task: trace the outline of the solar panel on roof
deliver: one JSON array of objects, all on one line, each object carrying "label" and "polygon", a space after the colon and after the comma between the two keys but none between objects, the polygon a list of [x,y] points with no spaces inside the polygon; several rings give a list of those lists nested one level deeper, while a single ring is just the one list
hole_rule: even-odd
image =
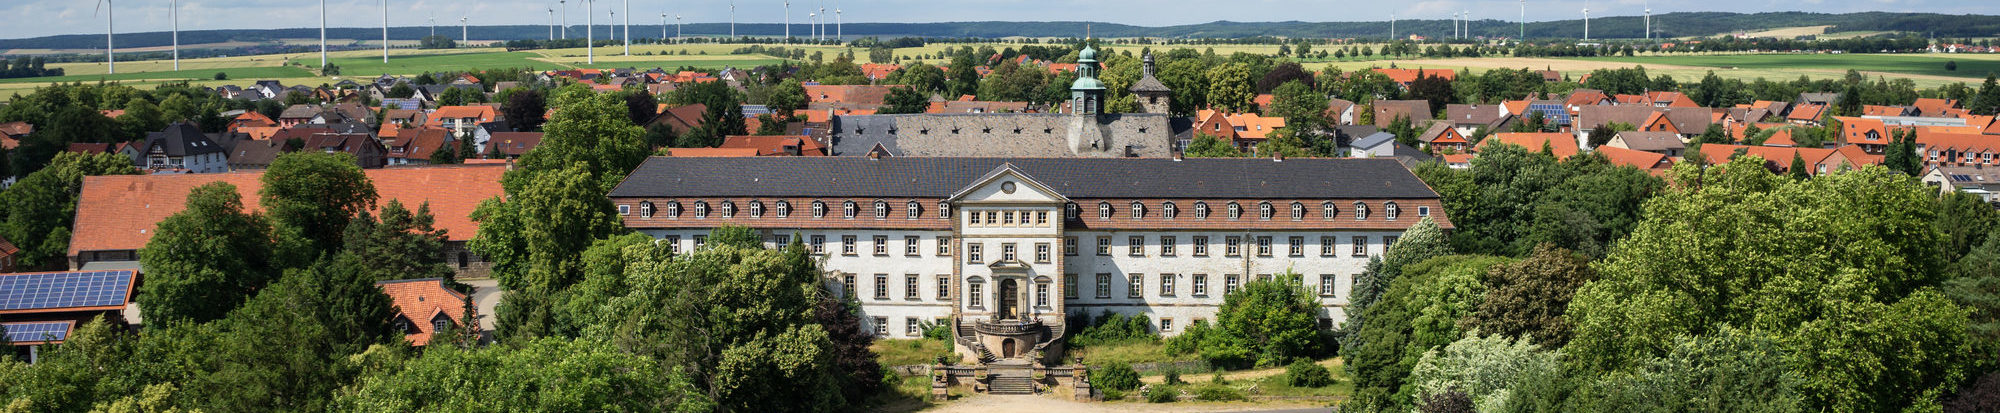
[{"label": "solar panel on roof", "polygon": [[0,324],[0,330],[4,330],[5,338],[10,342],[17,342],[61,341],[66,340],[72,322],[62,321],[57,322],[39,322]]},{"label": "solar panel on roof", "polygon": [[0,311],[55,309],[80,307],[125,306],[135,273],[129,270],[109,271],[38,273],[0,276]]}]

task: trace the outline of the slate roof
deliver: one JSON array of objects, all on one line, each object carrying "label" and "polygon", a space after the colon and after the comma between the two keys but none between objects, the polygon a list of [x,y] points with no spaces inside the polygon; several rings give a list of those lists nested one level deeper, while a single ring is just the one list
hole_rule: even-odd
[{"label": "slate roof", "polygon": [[1119,157],[1130,156],[1163,158],[1171,156],[1174,128],[1165,114],[1110,114],[1092,117],[1066,114],[919,114],[836,116],[830,121],[832,156],[860,156],[879,144],[897,156],[934,156]]},{"label": "slate roof", "polygon": [[1002,165],[1010,165],[1068,198],[1211,198],[1266,199],[1316,198],[1391,199],[1437,198],[1437,194],[1395,159],[1354,159],[1298,158],[1279,161],[1261,158],[1116,159],[1092,158],[1056,158],[820,157],[683,158],[650,157],[608,194],[612,197],[841,197],[946,198]]},{"label": "slate roof", "polygon": [[200,155],[225,151],[224,147],[212,140],[195,126],[189,123],[182,122],[171,125],[161,132],[151,132],[147,135],[142,153],[151,153],[156,149],[161,150],[166,155],[172,157],[180,157]]},{"label": "slate roof", "polygon": [[487,143],[487,148],[481,152],[481,155],[492,153],[496,147],[501,154],[513,156],[521,156],[539,144],[543,137],[543,132],[498,132],[492,134]]},{"label": "slate roof", "polygon": [[1670,132],[1657,132],[1625,131],[1618,134],[1617,138],[1622,140],[1628,149],[1642,151],[1661,151],[1685,149],[1685,144],[1678,135]]}]

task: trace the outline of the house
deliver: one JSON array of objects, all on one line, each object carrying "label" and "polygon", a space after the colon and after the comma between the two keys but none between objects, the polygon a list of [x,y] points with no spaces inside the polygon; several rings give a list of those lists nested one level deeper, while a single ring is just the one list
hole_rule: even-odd
[{"label": "house", "polygon": [[382,121],[384,128],[393,127],[398,128],[411,127],[427,124],[429,117],[422,109],[385,109]]},{"label": "house", "polygon": [[1793,107],[1803,105],[1812,104],[1822,106],[1830,106],[1838,102],[1840,95],[1839,93],[1809,93],[1800,93],[1796,101],[1792,102]]},{"label": "house", "polygon": [[263,99],[275,99],[283,97],[288,90],[282,83],[276,80],[257,80],[251,89],[256,91]]},{"label": "house", "polygon": [[1456,153],[1454,154],[1445,154],[1438,157],[1448,168],[1455,169],[1468,169],[1471,167],[1470,163],[1477,157],[1473,154],[1469,153]]},{"label": "house", "polygon": [[2000,168],[1953,166],[1941,166],[1939,167],[1930,167],[1921,178],[1922,183],[1938,188],[1940,195],[1952,192],[1962,192],[1977,196],[1989,204],[2000,203]]},{"label": "house", "polygon": [[[439,149],[453,144],[454,140],[446,129],[432,127],[397,129],[395,135],[385,136],[381,141],[387,152],[385,156],[385,165],[391,166],[412,165],[427,165]],[[473,156],[470,154],[460,154],[461,158]]]},{"label": "house", "polygon": [[1654,91],[1647,93],[1645,101],[1649,104],[1655,107],[1665,108],[1670,107],[1692,108],[1701,107],[1698,104],[1681,92]]},{"label": "house", "polygon": [[[403,333],[406,342],[413,346],[425,346],[437,339],[446,337],[457,329],[466,327],[463,322],[476,319],[477,310],[469,296],[447,286],[442,278],[419,279],[384,281],[374,284],[390,297],[397,313],[392,323],[394,329]],[[483,332],[472,331],[473,336]],[[470,326],[476,331],[478,326]]]},{"label": "house", "polygon": [[1881,154],[1890,142],[1892,135],[1890,130],[1881,119],[1870,118],[1834,117],[1842,126],[1840,135],[1835,141],[1842,145],[1853,145],[1858,146],[1870,153]]},{"label": "house", "polygon": [[1610,105],[1617,102],[1610,96],[1599,90],[1593,89],[1574,89],[1561,104],[1571,112],[1579,111],[1581,107],[1591,106]]},{"label": "house", "polygon": [[1995,152],[2000,152],[2000,136],[1978,134],[1929,132],[1919,128],[1916,144],[1919,155],[1927,166],[1972,166],[1993,167]]},{"label": "house", "polygon": [[1774,173],[1785,174],[1791,172],[1792,161],[1796,158],[1802,161],[1813,170],[1805,172],[1812,175],[1841,171],[1845,165],[1849,169],[1859,166],[1853,163],[1837,160],[1833,163],[1828,163],[1829,156],[1835,155],[1836,150],[1817,148],[1750,146],[1727,144],[1704,144],[1699,147],[1709,165],[1717,165],[1727,163],[1740,156],[1757,156],[1764,159],[1766,169]]},{"label": "house", "polygon": [[15,272],[17,268],[15,261],[16,256],[22,251],[19,248],[3,237],[0,237],[0,273]]},{"label": "house", "polygon": [[1285,119],[1281,117],[1266,117],[1251,113],[1225,113],[1221,114],[1235,130],[1234,144],[1246,152],[1255,152],[1258,145],[1270,138],[1269,134],[1285,126]]},{"label": "house", "polygon": [[1907,116],[1933,117],[1956,117],[1959,102],[1957,100],[1937,98],[1918,98],[1911,106],[1913,110]]},{"label": "house", "polygon": [[1794,124],[1810,126],[1819,126],[1821,122],[1821,117],[1828,105],[1807,103],[1795,106],[1787,117],[1787,121]]},{"label": "house", "polygon": [[874,109],[885,105],[886,98],[893,90],[906,86],[894,85],[821,85],[808,83],[804,86],[809,102],[840,103],[858,105],[868,109]]},{"label": "house", "polygon": [[1884,116],[1893,117],[1910,116],[1914,109],[1910,107],[1896,106],[1870,105],[1863,105],[1863,116],[1875,116],[1879,117]]},{"label": "house", "polygon": [[925,113],[1031,113],[1029,102],[968,101],[940,101],[931,103]]},{"label": "house", "polygon": [[1562,102],[1551,100],[1532,100],[1526,102],[1525,111],[1519,116],[1524,123],[1539,114],[1545,126],[1551,126],[1557,130],[1562,130],[1573,126],[1573,112],[1565,107]]},{"label": "house", "polygon": [[[1193,117],[1192,129],[1195,134],[1205,135],[1231,142],[1236,140],[1238,129],[1220,111],[1208,110],[1197,111],[1197,116]],[[1186,146],[1185,142],[1181,146]]]},{"label": "house", "polygon": [[300,104],[289,106],[282,112],[277,120],[279,126],[288,127],[309,123],[314,124],[329,123],[321,115],[321,109],[312,105]]},{"label": "house", "polygon": [[1473,136],[1479,129],[1484,128],[1490,132],[1501,131],[1504,123],[1511,118],[1500,105],[1451,104],[1446,106],[1446,119],[1461,136]]},{"label": "house", "polygon": [[1399,118],[1406,119],[1414,125],[1433,118],[1429,102],[1424,100],[1376,100],[1373,104],[1375,126],[1379,128],[1385,128]]},{"label": "house", "polygon": [[1494,134],[1481,141],[1478,148],[1483,148],[1499,144],[1509,144],[1523,147],[1532,152],[1540,152],[1546,149],[1559,159],[1566,159],[1580,152],[1577,141],[1567,133],[1516,133],[1508,132]]},{"label": "house", "polygon": [[1417,79],[1425,77],[1437,77],[1447,81],[1455,80],[1455,72],[1450,69],[1410,69],[1388,68],[1376,68],[1372,71],[1383,74],[1402,87],[1406,89]]},{"label": "house", "polygon": [[288,152],[287,142],[283,141],[268,140],[247,140],[239,142],[231,148],[228,157],[229,168],[233,171],[239,171],[265,169],[281,154]]},{"label": "house", "polygon": [[752,157],[759,156],[759,150],[755,148],[670,148],[668,156],[677,157]]},{"label": "house", "polygon": [[727,136],[722,144],[717,148],[748,148],[757,150],[756,156],[826,156],[824,147],[807,136],[742,136]]},{"label": "house", "polygon": [[470,105],[466,106],[443,106],[428,114],[427,126],[448,130],[456,138],[469,138],[479,124],[493,121],[498,118],[498,113],[495,107],[482,105]]},{"label": "house", "polygon": [[271,127],[280,126],[279,123],[264,115],[255,111],[245,111],[245,112],[233,118],[227,130],[233,132],[246,127]]},{"label": "house", "polygon": [[539,144],[543,137],[543,132],[494,132],[481,153],[488,159],[517,159]]},{"label": "house", "polygon": [[1337,98],[1329,99],[1329,106],[1324,115],[1329,119],[1333,120],[1335,125],[1354,125],[1357,119],[1355,111],[1357,105],[1353,102]]},{"label": "house", "polygon": [[13,122],[0,123],[0,146],[10,150],[19,146],[21,140],[34,131],[33,125],[23,121],[15,121]]},{"label": "house", "polygon": [[657,126],[669,127],[676,135],[685,133],[690,130],[702,125],[702,119],[707,110],[706,105],[698,103],[673,107],[667,107],[663,103],[658,115],[646,126],[649,128]]},{"label": "house", "polygon": [[1433,122],[1430,127],[1418,135],[1417,139],[1425,144],[1425,148],[1433,152],[1446,153],[1464,152],[1470,145],[1470,140],[1462,134],[1448,122]]},{"label": "house", "polygon": [[377,138],[365,133],[349,133],[321,132],[303,137],[303,145],[301,149],[329,153],[346,153],[352,156],[360,168],[380,168],[386,165],[387,150]]},{"label": "house", "polygon": [[[261,211],[258,194],[262,187],[262,170],[213,174],[86,176],[81,186],[72,241],[68,252],[71,268],[80,268],[100,261],[137,261],[139,252],[153,236],[153,230],[162,220],[185,209],[187,195],[195,187],[216,182],[231,183],[241,193],[245,212]],[[446,231],[445,257],[461,277],[478,277],[490,271],[491,264],[466,250],[464,245],[477,233],[478,225],[469,215],[482,201],[503,195],[499,177],[508,169],[504,164],[413,167],[363,170],[378,192],[377,208],[394,199],[414,210],[427,203],[435,218],[434,227]]]},{"label": "house", "polygon": [[1607,146],[1599,146],[1593,151],[1604,155],[1612,164],[1631,166],[1655,175],[1663,173],[1674,164],[1673,158],[1654,152],[1634,150],[1617,147]]},{"label": "house", "polygon": [[65,341],[77,326],[101,317],[112,324],[137,324],[136,314],[128,314],[139,279],[138,271],[130,269],[97,271],[70,271],[0,274],[0,296],[7,299],[0,303],[0,330],[4,330],[6,342],[12,343],[8,348],[20,352],[6,356],[22,356],[31,363],[37,362],[43,345],[59,344]]},{"label": "house", "polygon": [[190,123],[183,122],[170,125],[163,131],[149,133],[138,151],[143,155],[142,169],[153,172],[219,173],[228,171],[225,148],[200,131],[197,127]]},{"label": "house", "polygon": [[1655,153],[1670,158],[1680,158],[1685,148],[1685,142],[1679,135],[1669,132],[1656,132],[1627,131],[1619,133],[1599,149],[1607,147]]}]

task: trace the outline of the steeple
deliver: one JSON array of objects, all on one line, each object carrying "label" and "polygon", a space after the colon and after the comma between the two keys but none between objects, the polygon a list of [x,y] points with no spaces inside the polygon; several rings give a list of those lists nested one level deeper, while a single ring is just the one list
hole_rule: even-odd
[{"label": "steeple", "polygon": [[1152,77],[1154,74],[1155,63],[1152,54],[1149,52],[1143,56],[1143,77]]},{"label": "steeple", "polygon": [[1143,55],[1143,68],[1142,77],[1128,89],[1133,94],[1143,113],[1149,113],[1168,114],[1171,108],[1170,99],[1171,89],[1155,78],[1154,71],[1155,66],[1153,57],[1151,53]]},{"label": "steeple", "polygon": [[1096,115],[1102,112],[1103,100],[1105,89],[1101,82],[1096,78],[1099,68],[1095,58],[1097,51],[1087,44],[1079,53],[1077,63],[1077,71],[1078,77],[1072,85],[1072,113]]}]

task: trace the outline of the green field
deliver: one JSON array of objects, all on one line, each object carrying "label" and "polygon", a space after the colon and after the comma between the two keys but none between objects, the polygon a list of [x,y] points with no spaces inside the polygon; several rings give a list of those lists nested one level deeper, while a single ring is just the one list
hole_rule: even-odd
[{"label": "green field", "polygon": [[[1689,55],[1580,58],[1584,60],[1626,63],[1642,65],[1672,65],[1771,71],[1798,70],[1853,70],[1928,76],[1982,78],[1988,73],[2000,73],[2000,60],[1992,56],[1933,54],[1724,54],[1720,55]],[[1945,64],[1949,61],[1957,61],[1957,70],[1947,70]]]},{"label": "green field", "polygon": [[187,69],[179,71],[141,72],[123,72],[115,74],[75,74],[51,77],[0,79],[0,83],[26,83],[41,84],[78,81],[82,82],[111,81],[132,82],[130,81],[159,82],[186,80],[211,80],[216,72],[226,73],[229,79],[247,82],[251,79],[309,77],[315,75],[306,69],[295,67],[238,67],[236,68],[202,69]]}]

